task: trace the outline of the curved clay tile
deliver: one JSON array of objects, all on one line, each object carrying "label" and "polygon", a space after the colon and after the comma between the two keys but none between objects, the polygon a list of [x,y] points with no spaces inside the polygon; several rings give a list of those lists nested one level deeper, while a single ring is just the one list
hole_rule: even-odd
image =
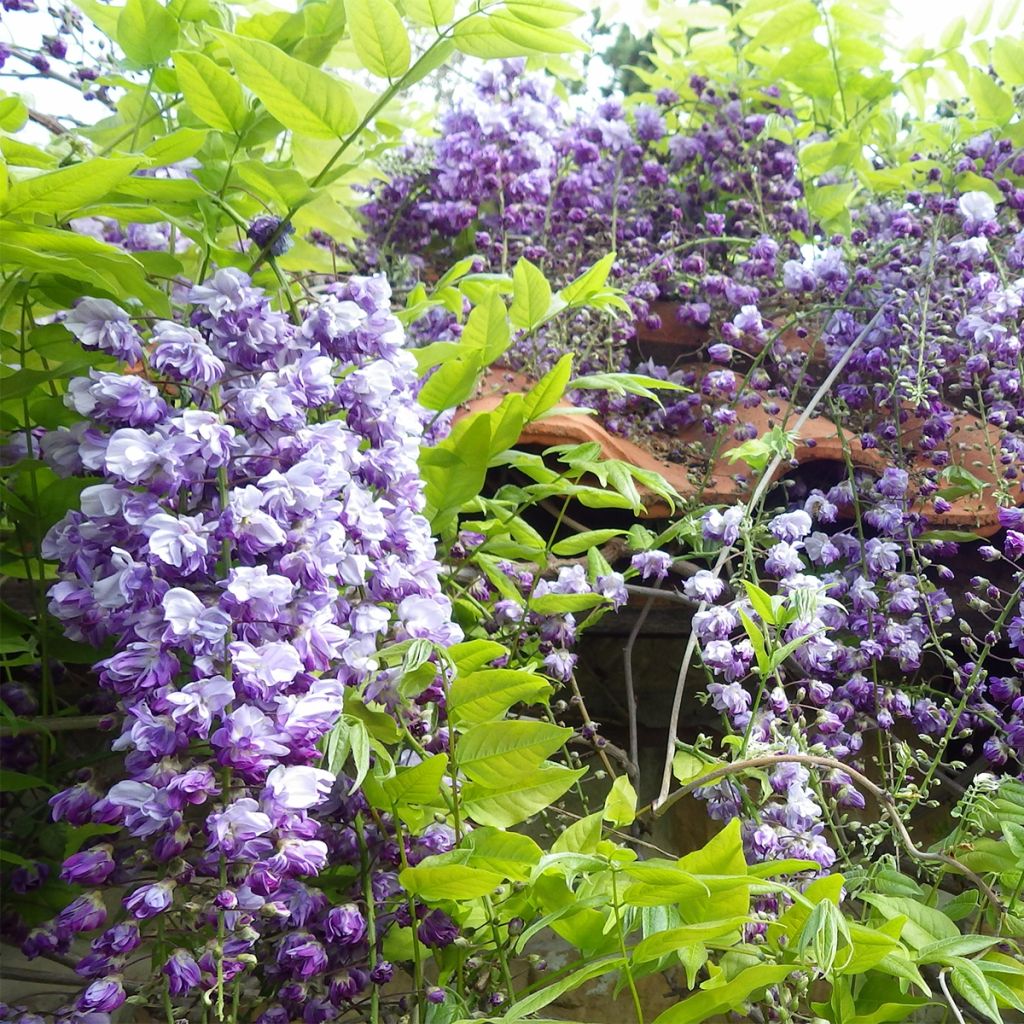
[{"label": "curved clay tile", "polygon": [[[632,442],[609,433],[592,415],[560,414],[557,407],[540,420],[527,424],[520,438],[522,444],[545,448],[557,445],[597,442],[606,458],[617,459],[660,474],[685,498],[712,504],[732,504],[749,496],[756,483],[756,475],[740,462],[729,462],[726,454],[741,443],[729,435],[721,443],[704,481],[696,481],[692,467],[664,459]],[[987,485],[982,493],[955,498],[946,513],[937,513],[926,498],[913,500],[913,509],[927,515],[929,528],[967,530],[987,537],[998,531],[997,467],[983,461],[993,443],[998,451],[998,432],[970,414],[957,413],[952,435],[943,446],[949,450],[952,463],[966,469]],[[892,463],[878,449],[865,449],[856,436],[847,432],[827,417],[810,417],[799,431],[794,458],[798,464],[827,463],[851,464],[880,476]],[[523,374],[493,369],[484,377],[476,397],[460,410],[459,417],[493,409],[507,393],[529,390],[530,382]],[[912,485],[933,464],[922,446],[923,421],[911,417],[903,428]],[[762,406],[738,410],[743,421],[754,424],[759,437],[776,425],[792,429],[800,413],[784,403],[777,414],[769,414]],[[681,443],[700,445],[711,458],[711,440],[699,423],[674,434]],[[644,519],[665,518],[670,512],[659,498],[645,493]],[[782,465],[774,476],[781,479],[791,468]]]}]

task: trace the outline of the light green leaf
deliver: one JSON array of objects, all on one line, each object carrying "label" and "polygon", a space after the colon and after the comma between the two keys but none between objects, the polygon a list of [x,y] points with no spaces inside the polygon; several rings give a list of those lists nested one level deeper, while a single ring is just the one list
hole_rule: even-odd
[{"label": "light green leaf", "polygon": [[564,830],[551,846],[551,853],[571,852],[576,853],[593,853],[601,839],[602,829],[602,818],[599,811],[578,820]]},{"label": "light green leaf", "polygon": [[1002,1022],[1003,1018],[987,978],[975,963],[965,958],[955,958],[950,975],[954,989],[979,1013],[998,1024]]},{"label": "light green leaf", "polygon": [[673,758],[672,767],[673,774],[677,781],[685,786],[722,766],[722,762],[712,759],[703,759],[686,750],[678,750]]},{"label": "light green leaf", "polygon": [[671,1007],[656,1018],[653,1024],[700,1024],[712,1017],[738,1008],[756,992],[781,982],[795,969],[794,965],[759,964],[745,969],[730,981],[712,988],[707,988]]},{"label": "light green leaf", "polygon": [[492,640],[475,639],[456,644],[447,649],[446,653],[454,664],[459,675],[467,675],[483,667],[508,652],[504,646]]},{"label": "light green leaf", "polygon": [[[444,802],[442,795],[442,780],[447,769],[448,757],[444,754],[437,754],[413,766],[405,767],[399,766],[394,777],[377,780],[390,802],[400,807],[410,805],[442,806]],[[368,789],[372,775],[368,775],[364,781],[364,788]]]},{"label": "light green leaf", "polygon": [[543,615],[573,613],[590,609],[606,603],[607,599],[601,595],[593,593],[575,594],[565,594],[551,593],[532,598],[529,603],[530,610]]},{"label": "light green leaf", "polygon": [[531,389],[524,397],[524,408],[527,422],[537,419],[556,405],[563,398],[566,386],[571,375],[573,358],[572,353],[566,353],[558,361]]},{"label": "light green leaf", "polygon": [[604,805],[603,818],[614,826],[621,828],[630,825],[636,817],[637,793],[626,775],[620,775],[614,782]]},{"label": "light green leaf", "polygon": [[620,969],[626,963],[622,958],[616,957],[596,961],[567,975],[548,986],[520,999],[506,1011],[502,1018],[503,1022],[519,1021],[545,1007],[566,993],[575,989],[591,979]]},{"label": "light green leaf", "polygon": [[942,939],[954,939],[960,936],[959,930],[953,922],[939,910],[926,906],[918,900],[869,892],[858,894],[858,898],[876,908],[888,919],[904,916],[908,919],[902,934],[906,941],[917,949],[922,949]]},{"label": "light green leaf", "polygon": [[551,685],[544,677],[523,670],[505,669],[484,669],[456,678],[450,686],[449,695],[449,712],[455,725],[471,725],[489,721],[503,715],[512,705],[522,702],[534,702],[551,692]]},{"label": "light green leaf", "polygon": [[498,291],[494,288],[471,311],[460,339],[460,347],[467,347],[479,353],[479,362],[481,366],[490,365],[506,351],[511,341],[511,335],[506,307]]},{"label": "light green leaf", "polygon": [[473,783],[465,786],[462,792],[465,810],[468,816],[478,823],[499,828],[508,828],[527,819],[557,800],[586,772],[585,768],[575,770],[550,762],[546,762],[529,775],[520,777],[497,789],[492,789]]},{"label": "light green leaf", "polygon": [[573,5],[557,0],[506,0],[506,9],[518,19],[528,24],[541,28],[559,28],[579,18],[584,13],[581,9]]},{"label": "light green leaf", "polygon": [[248,113],[242,89],[237,80],[226,70],[198,51],[182,51],[178,50],[173,55],[179,86],[191,111],[203,122],[216,130],[241,134],[246,122]]},{"label": "light green leaf", "polygon": [[133,172],[141,163],[140,158],[95,158],[14,183],[0,206],[0,213],[7,215],[14,213],[52,213],[69,214],[104,197]]},{"label": "light green leaf", "polygon": [[21,129],[27,121],[28,115],[27,107],[19,96],[1,96],[0,101],[0,129],[6,132],[15,132]]},{"label": "light green leaf", "polygon": [[171,133],[158,138],[145,148],[143,152],[152,162],[154,166],[165,166],[195,155],[203,145],[209,134],[205,129],[181,128]]},{"label": "light green leaf", "polygon": [[518,48],[519,54],[539,53],[556,54],[588,49],[586,45],[571,33],[559,29],[539,27],[528,23],[510,13],[498,12],[490,16],[490,22],[495,33],[514,47]]},{"label": "light green leaf", "polygon": [[544,275],[531,261],[523,257],[517,263],[513,273],[513,301],[510,312],[511,321],[515,326],[526,329],[532,329],[542,323],[547,317],[552,304],[552,293],[551,288]]},{"label": "light green leaf", "polygon": [[568,306],[583,305],[596,292],[604,287],[609,273],[616,257],[616,253],[612,252],[607,254],[558,292]]},{"label": "light green leaf", "polygon": [[634,881],[623,892],[623,901],[630,906],[663,906],[710,895],[708,887],[690,872],[682,869],[674,862],[654,858],[625,867],[625,874]]},{"label": "light green leaf", "polygon": [[771,595],[752,582],[744,580],[742,584],[754,609],[763,621],[769,625],[774,625],[776,621]]},{"label": "light green leaf", "polygon": [[744,857],[739,818],[733,818],[730,822],[710,839],[703,847],[680,858],[678,863],[681,868],[698,875],[743,875],[747,873],[746,861]]},{"label": "light green leaf", "polygon": [[989,948],[1000,941],[999,937],[971,935],[962,935],[955,938],[943,939],[922,948],[918,951],[918,961],[923,964],[934,963],[953,963],[955,958],[968,956]]},{"label": "light green leaf", "polygon": [[239,37],[218,31],[217,36],[224,46],[241,81],[256,94],[270,113],[286,127],[298,133],[318,138],[340,138],[351,132],[358,124],[358,115],[348,89],[343,83],[324,72],[289,56],[272,44],[254,39]]},{"label": "light green leaf", "polygon": [[409,39],[401,18],[390,0],[346,0],[346,10],[352,42],[360,62],[373,74],[392,80],[400,78],[409,67],[411,55]]},{"label": "light green leaf", "polygon": [[453,408],[467,401],[474,393],[482,367],[478,359],[470,356],[451,359],[442,362],[425,382],[418,395],[418,400],[421,405],[430,410],[439,411]]},{"label": "light green leaf", "polygon": [[1006,123],[1013,115],[1015,107],[1012,95],[1002,88],[981,68],[972,68],[968,92],[975,106],[979,119],[987,123],[1001,125]]},{"label": "light green leaf", "polygon": [[473,726],[457,739],[457,766],[473,781],[492,788],[498,788],[523,776],[529,775],[551,754],[560,748],[572,733],[571,728],[561,728],[546,722],[522,720],[506,720]]},{"label": "light green leaf", "polygon": [[474,830],[464,837],[461,849],[468,854],[466,864],[496,872],[514,881],[524,881],[528,879],[532,869],[541,859],[542,851],[535,841],[527,836],[490,827],[481,827]]},{"label": "light green leaf", "polygon": [[603,529],[582,532],[557,543],[551,549],[553,554],[560,557],[569,557],[577,555],[593,547],[600,547],[614,538],[623,535],[626,531],[619,529]]},{"label": "light green leaf", "polygon": [[429,27],[438,28],[449,23],[454,16],[455,4],[454,0],[403,0],[403,7],[408,17],[419,24]]},{"label": "light green leaf", "polygon": [[161,64],[167,59],[178,43],[178,24],[172,14],[156,0],[127,0],[119,15],[117,23],[116,41],[128,58],[138,64],[149,66]]},{"label": "light green leaf", "polygon": [[449,899],[458,900],[470,900],[489,895],[505,880],[502,874],[456,863],[440,865],[431,864],[432,857],[420,864],[400,872],[399,879],[404,889],[414,896],[433,901]]},{"label": "light green leaf", "polygon": [[641,962],[658,959],[667,953],[676,952],[697,942],[704,942],[736,932],[751,919],[745,916],[736,916],[720,920],[682,926],[659,932],[640,942],[633,950],[633,957],[636,961]]}]

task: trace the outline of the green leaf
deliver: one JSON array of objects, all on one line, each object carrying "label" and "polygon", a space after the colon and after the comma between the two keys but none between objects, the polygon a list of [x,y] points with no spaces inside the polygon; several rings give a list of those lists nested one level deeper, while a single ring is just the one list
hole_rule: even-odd
[{"label": "green leaf", "polygon": [[[391,802],[397,806],[417,805],[436,806],[443,805],[442,790],[442,780],[447,769],[448,757],[444,754],[437,754],[413,766],[397,768],[395,776],[381,780],[377,780]],[[364,787],[374,777],[369,774],[364,781]]]},{"label": "green leaf", "polygon": [[572,371],[573,353],[565,353],[558,361],[531,389],[524,397],[525,418],[529,422],[537,419],[557,404],[563,396]]},{"label": "green leaf", "polygon": [[498,789],[491,789],[472,782],[463,788],[462,794],[465,811],[476,822],[498,828],[508,828],[529,818],[560,798],[586,772],[585,768],[574,770],[548,761],[528,775],[519,777]]},{"label": "green leaf", "polygon": [[688,785],[705,775],[709,774],[722,766],[722,762],[714,759],[705,759],[685,750],[678,750],[673,758],[672,765],[673,776],[683,785]]},{"label": "green leaf", "polygon": [[403,7],[408,17],[419,24],[428,27],[438,28],[451,22],[454,15],[455,5],[454,0],[403,0]]},{"label": "green leaf", "polygon": [[459,675],[467,675],[483,667],[508,652],[503,645],[491,640],[476,639],[456,644],[447,649],[446,653],[453,663]]},{"label": "green leaf", "polygon": [[991,61],[993,68],[1006,85],[1013,87],[1024,85],[1024,43],[1007,37],[1003,37],[995,40],[991,52]]},{"label": "green leaf", "polygon": [[324,72],[289,56],[271,43],[217,32],[241,81],[256,94],[270,113],[286,127],[298,133],[318,138],[341,138],[350,133],[358,124],[358,115],[348,89],[343,83]]},{"label": "green leaf", "polygon": [[653,858],[624,868],[625,874],[635,881],[623,891],[623,901],[630,906],[661,906],[709,895],[708,887],[692,873],[679,867],[675,862]]},{"label": "green leaf", "polygon": [[370,767],[370,736],[365,723],[351,716],[344,716],[350,730],[348,736],[355,772],[354,779],[348,795],[355,793],[367,775]]},{"label": "green leaf", "polygon": [[154,166],[165,166],[195,155],[203,145],[209,134],[205,129],[181,128],[169,134],[159,137],[146,147],[143,152],[152,162]]},{"label": "green leaf", "polygon": [[668,953],[678,952],[684,947],[714,939],[736,932],[749,922],[750,918],[746,916],[736,916],[720,920],[682,926],[659,932],[640,942],[632,951],[634,960],[641,962],[658,959]]},{"label": "green leaf", "polygon": [[28,111],[22,99],[17,96],[1,96],[0,101],[0,130],[11,132],[19,131],[24,125],[28,118]]},{"label": "green leaf", "polygon": [[603,529],[582,532],[557,543],[551,549],[553,554],[560,557],[569,557],[577,555],[593,547],[598,548],[614,538],[624,535],[625,531],[620,529]]},{"label": "green leaf", "polygon": [[481,827],[474,830],[463,838],[462,848],[468,855],[465,863],[496,872],[514,881],[527,881],[533,868],[540,861],[542,854],[540,847],[530,837],[489,827]]},{"label": "green leaf", "polygon": [[551,684],[543,677],[527,671],[510,669],[485,669],[455,678],[449,689],[449,712],[455,725],[470,725],[490,721],[504,714],[512,705],[522,702],[534,702],[551,693]]},{"label": "green leaf", "polygon": [[482,367],[477,358],[456,358],[444,361],[423,384],[418,396],[419,403],[427,409],[438,411],[453,408],[467,401],[474,393]]},{"label": "green leaf", "polygon": [[749,581],[743,580],[742,583],[754,609],[763,621],[769,625],[774,625],[776,621],[775,613],[772,602],[771,595],[755,584]]},{"label": "green leaf", "polygon": [[601,839],[602,829],[602,818],[599,812],[582,818],[574,823],[564,830],[551,846],[551,853],[571,852],[576,853],[593,853]]},{"label": "green leaf", "polygon": [[456,750],[458,766],[472,781],[491,788],[499,788],[504,784],[530,774],[551,754],[560,748],[572,733],[571,728],[562,728],[546,722],[523,720],[507,720],[475,725],[458,738]]},{"label": "green leaf", "polygon": [[968,93],[975,106],[979,120],[998,125],[1005,124],[1013,115],[1015,106],[1012,94],[1000,87],[982,68],[972,68],[968,89]]},{"label": "green leaf", "polygon": [[346,0],[346,11],[353,45],[360,62],[373,74],[392,80],[401,77],[409,66],[411,55],[409,39],[401,18],[390,0]]},{"label": "green leaf", "polygon": [[538,991],[520,999],[505,1012],[502,1018],[503,1022],[519,1021],[545,1007],[566,993],[575,989],[593,978],[616,971],[625,965],[625,960],[619,957],[596,961],[565,976]]},{"label": "green leaf", "polygon": [[607,599],[601,595],[592,593],[576,594],[563,594],[551,593],[532,598],[529,603],[530,610],[542,615],[553,615],[578,612],[590,609],[606,603]]},{"label": "green leaf", "polygon": [[584,305],[590,297],[605,286],[608,276],[616,257],[616,253],[612,252],[607,254],[558,292],[562,299],[568,306]]},{"label": "green leaf", "polygon": [[35,776],[7,769],[0,769],[0,792],[12,793],[41,788],[52,790],[54,787],[45,780]]},{"label": "green leaf", "polygon": [[76,6],[108,37],[115,38],[117,34],[119,17],[123,8],[119,6],[109,5],[99,0],[84,0],[80,3],[76,1]]},{"label": "green leaf", "polygon": [[653,1024],[699,1024],[711,1017],[739,1008],[754,992],[781,983],[796,967],[792,965],[759,964],[745,969],[730,981],[712,988],[707,988],[670,1008],[656,1018]]},{"label": "green leaf", "polygon": [[684,856],[678,860],[679,866],[687,871],[700,875],[724,874],[729,875],[745,875],[747,871],[743,850],[739,818],[734,818],[700,849]]},{"label": "green leaf", "polygon": [[506,0],[506,9],[521,21],[542,28],[559,28],[579,18],[584,13],[581,9],[573,5],[557,0]]},{"label": "green leaf", "polygon": [[497,35],[518,49],[518,53],[527,54],[531,52],[555,54],[587,49],[586,45],[571,33],[557,29],[545,28],[530,24],[510,13],[498,12],[490,16],[491,27]]},{"label": "green leaf", "polygon": [[14,213],[51,213],[70,214],[84,206],[103,198],[140,165],[140,158],[102,158],[98,157],[14,183],[0,206],[0,214],[7,215]]},{"label": "green leaf", "polygon": [[870,892],[858,893],[858,898],[876,908],[888,919],[904,916],[908,919],[902,934],[905,940],[917,949],[922,949],[942,939],[954,939],[960,936],[959,928],[942,912],[913,899]]},{"label": "green leaf", "polygon": [[770,672],[770,661],[767,653],[766,640],[760,628],[750,618],[743,609],[739,608],[738,613],[745,631],[754,649],[759,673],[764,677]]},{"label": "green leaf", "polygon": [[504,880],[504,876],[498,873],[456,863],[440,865],[431,864],[432,858],[427,858],[423,863],[400,872],[399,879],[404,889],[414,896],[433,901],[449,899],[458,900],[468,900],[490,895]]},{"label": "green leaf", "polygon": [[951,964],[956,958],[963,957],[989,948],[1000,941],[999,937],[971,935],[962,935],[955,938],[943,939],[923,947],[918,952],[917,961],[922,964],[935,963],[942,963]]},{"label": "green leaf", "polygon": [[174,51],[173,58],[180,88],[191,111],[206,124],[217,130],[240,135],[246,124],[248,112],[241,86],[234,76],[200,51]]},{"label": "green leaf", "polygon": [[513,325],[526,329],[532,329],[541,324],[547,317],[552,304],[552,291],[543,273],[530,261],[523,256],[517,263],[513,273],[513,301],[510,311],[510,317]]},{"label": "green leaf", "polygon": [[621,775],[615,779],[604,806],[603,815],[604,820],[617,827],[621,828],[630,825],[636,817],[637,795],[627,776]]},{"label": "green leaf", "polygon": [[178,23],[168,10],[155,0],[127,0],[119,15],[117,23],[116,41],[127,57],[135,63],[146,66],[158,65],[167,60],[178,41]]},{"label": "green leaf", "polygon": [[471,311],[460,339],[460,347],[467,347],[479,353],[479,365],[484,366],[490,365],[506,351],[511,340],[507,311],[503,300],[497,290],[491,290]]},{"label": "green leaf", "polygon": [[1002,1022],[1003,1018],[988,980],[978,966],[973,962],[964,958],[955,958],[950,976],[954,989],[979,1013],[998,1024]]}]

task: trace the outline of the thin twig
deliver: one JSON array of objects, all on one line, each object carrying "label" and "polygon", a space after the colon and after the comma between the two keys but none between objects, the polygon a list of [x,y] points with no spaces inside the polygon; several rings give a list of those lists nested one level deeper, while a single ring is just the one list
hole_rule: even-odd
[{"label": "thin twig", "polygon": [[976,886],[999,914],[1004,914],[1004,909],[998,897],[982,878],[961,862],[948,854],[925,851],[916,846],[891,796],[858,770],[839,760],[817,755],[783,752],[751,758],[725,765],[698,778],[672,793],[667,799],[640,812],[648,811],[659,818],[676,802],[697,789],[706,787],[721,779],[757,768],[774,766],[783,763],[798,763],[843,772],[873,796],[894,825],[904,847],[913,858],[922,861],[942,864],[966,878]]},{"label": "thin twig", "polygon": [[[672,779],[672,765],[676,749],[676,739],[686,680],[697,646],[697,633],[691,630],[678,675],[669,724],[666,754],[660,792],[654,803],[655,808],[665,802],[668,797]],[[798,434],[817,406],[828,392],[862,341],[873,329],[887,307],[882,305],[853,341],[825,379],[798,419],[792,433]],[[785,458],[781,453],[775,457],[762,474],[753,494],[745,506],[747,515],[754,508],[773,481],[774,474]],[[724,544],[712,570],[713,578],[718,578],[734,548],[734,544]],[[708,606],[708,602],[702,601],[697,611],[704,611]]]},{"label": "thin twig", "polygon": [[959,1024],[966,1024],[964,1019],[947,986],[945,978],[948,968],[944,968],[938,972],[938,982],[946,1001]]},{"label": "thin twig", "polygon": [[66,134],[68,130],[55,118],[31,108],[27,108],[27,111],[29,119],[45,128],[53,134],[58,136]]},{"label": "thin twig", "polygon": [[635,765],[639,765],[639,754],[637,708],[633,675],[633,648],[641,630],[654,604],[655,596],[650,596],[640,612],[623,649],[625,686],[626,690],[629,737],[629,757]]}]

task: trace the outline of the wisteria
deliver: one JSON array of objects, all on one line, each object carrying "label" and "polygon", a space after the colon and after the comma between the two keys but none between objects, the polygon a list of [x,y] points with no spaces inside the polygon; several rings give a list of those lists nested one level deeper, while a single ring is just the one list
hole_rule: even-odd
[{"label": "wisteria", "polygon": [[[158,935],[171,997],[185,1004],[208,994],[222,1002],[253,977],[277,999],[258,1018],[267,1024],[285,1019],[328,1020],[391,976],[378,950],[391,925],[409,911],[396,894],[397,843],[409,843],[407,856],[450,848],[452,832],[431,827],[419,840],[397,833],[387,814],[373,819],[352,780],[321,769],[321,742],[372,678],[372,697],[413,733],[433,732],[445,719],[437,694],[410,705],[395,699],[376,657],[384,645],[414,638],[447,646],[461,635],[441,588],[416,465],[426,415],[413,402],[417,378],[383,278],[353,278],[329,287],[293,324],[239,271],[227,269],[191,289],[188,321],[159,321],[143,334],[126,312],[106,300],[83,299],[64,321],[80,340],[131,363],[123,373],[96,373],[71,383],[67,401],[90,423],[84,433],[43,447],[60,453],[60,467],[102,477],[46,538],[46,554],[61,565],[61,579],[51,589],[51,609],[71,637],[97,645],[114,638],[117,652],[98,665],[100,685],[117,696],[124,723],[113,748],[124,752],[125,777],[108,788],[87,776],[50,801],[55,819],[114,826],[64,862],[61,875],[88,890],[52,921],[33,929],[22,944],[27,955],[68,950],[77,936],[95,936],[77,968],[87,983],[67,1019],[99,1021],[126,1000],[122,971],[133,950]],[[438,911],[418,926],[426,946],[448,945],[458,934]],[[121,913],[107,910],[104,889],[123,890]],[[310,881],[323,874],[352,881],[313,886]],[[374,949],[368,940],[368,919],[375,920]]]},{"label": "wisteria", "polygon": [[734,1019],[769,1024],[1005,1019],[1024,1010],[1024,383],[1024,41],[999,3],[965,15],[937,44],[904,45],[894,7],[785,0],[647,6],[643,42],[615,23],[633,10],[510,1],[349,0],[270,11],[244,4],[119,0],[119,6],[0,0],[0,135],[0,418],[0,616],[0,941],[6,945],[0,1022],[74,1024],[509,1024],[566,1017],[658,1024]]},{"label": "wisteria", "polygon": [[[953,737],[976,748],[996,769],[1024,763],[1019,686],[974,661],[981,648],[1002,644],[1001,626],[1022,655],[1016,505],[1020,503],[1021,352],[1024,296],[1024,192],[1010,181],[1024,170],[1024,156],[1011,140],[987,132],[968,141],[952,172],[973,175],[974,187],[957,192],[940,162],[918,153],[920,187],[854,211],[851,231],[827,235],[807,219],[797,151],[782,129],[790,114],[769,95],[753,105],[701,78],[691,80],[687,99],[667,90],[628,108],[612,100],[575,113],[514,61],[482,76],[474,96],[441,120],[438,142],[378,189],[364,210],[372,237],[361,257],[374,264],[398,250],[413,274],[457,253],[470,231],[485,267],[501,272],[525,255],[558,280],[568,280],[607,250],[616,251],[615,280],[627,289],[633,320],[603,323],[590,313],[522,341],[511,361],[539,375],[568,350],[577,354],[579,372],[630,368],[690,389],[657,409],[642,397],[586,392],[576,398],[595,407],[609,431],[645,440],[674,461],[688,462],[698,497],[712,469],[706,452],[758,438],[751,408],[782,424],[800,408],[875,312],[882,311],[826,403],[851,431],[850,442],[887,459],[884,474],[842,465],[823,489],[796,478],[762,526],[742,505],[703,513],[703,538],[712,546],[754,542],[765,579],[797,610],[778,642],[799,642],[784,671],[756,686],[755,650],[737,612],[768,629],[753,607],[705,569],[686,581],[686,593],[705,608],[694,619],[711,705],[748,752],[802,750],[860,764],[867,736],[894,737],[905,723],[943,752]],[[806,768],[784,765],[770,777],[776,797],[746,821],[746,847],[754,858],[798,857],[831,867],[843,839],[826,820],[825,805],[857,810],[864,798],[843,772],[832,772],[812,793]],[[1003,549],[985,548],[996,575],[960,578],[940,563],[956,556],[962,537],[929,526],[990,486],[1002,506]],[[691,342],[672,366],[642,358],[634,338],[665,327],[650,304],[656,300]],[[741,792],[728,780],[704,791],[712,817],[727,819],[741,812]],[[428,341],[459,331],[452,317],[435,310],[416,327]],[[929,665],[957,662],[948,688],[928,684]],[[556,675],[570,663],[558,653],[547,658]],[[983,618],[978,627],[963,623],[965,606]],[[754,476],[737,462],[733,472],[741,484]]]}]

